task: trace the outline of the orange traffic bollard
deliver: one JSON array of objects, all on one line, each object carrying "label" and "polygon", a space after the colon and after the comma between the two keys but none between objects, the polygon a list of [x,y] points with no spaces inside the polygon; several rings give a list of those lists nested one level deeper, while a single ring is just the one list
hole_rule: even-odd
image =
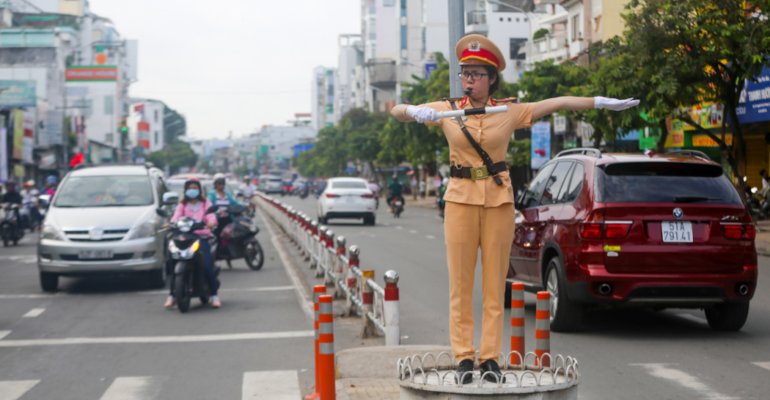
[{"label": "orange traffic bollard", "polygon": [[336,395],[335,363],[334,346],[333,321],[333,296],[324,294],[319,296],[320,309],[319,316],[319,379],[320,377],[319,386],[320,400],[334,400]]},{"label": "orange traffic bollard", "polygon": [[535,347],[535,353],[539,362],[536,361],[536,365],[545,368],[550,367],[551,362],[550,355],[550,293],[546,291],[537,292],[536,314],[535,337],[536,346]]},{"label": "orange traffic bollard", "polygon": [[[524,292],[524,284],[520,282],[515,282],[511,284],[511,297],[510,312],[511,316],[510,361],[510,366],[524,364],[525,346],[525,325]],[[514,352],[518,352],[517,356]]]},{"label": "orange traffic bollard", "polygon": [[320,377],[319,362],[319,316],[320,312],[319,297],[326,293],[326,285],[315,285],[313,288],[314,316],[314,328],[315,332],[314,349],[315,377],[315,391],[312,393],[304,397],[305,400],[315,400],[320,398],[319,390]]}]

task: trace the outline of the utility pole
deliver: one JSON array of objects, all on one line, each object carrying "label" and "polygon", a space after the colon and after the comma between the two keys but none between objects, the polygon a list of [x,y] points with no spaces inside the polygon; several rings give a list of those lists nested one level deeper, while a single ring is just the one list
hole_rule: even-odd
[{"label": "utility pole", "polygon": [[460,69],[459,62],[454,53],[455,52],[454,45],[464,36],[465,30],[464,7],[464,0],[449,0],[448,5],[449,46],[450,47],[447,53],[450,67],[450,97],[462,97],[462,86],[459,77]]}]

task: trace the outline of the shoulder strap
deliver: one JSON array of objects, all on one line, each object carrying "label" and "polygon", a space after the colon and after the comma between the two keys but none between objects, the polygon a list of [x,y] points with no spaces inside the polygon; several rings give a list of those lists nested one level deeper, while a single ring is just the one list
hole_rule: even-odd
[{"label": "shoulder strap", "polygon": [[[493,163],[489,155],[488,154],[471,135],[460,116],[456,116],[455,119],[458,123],[460,127],[466,138],[479,155],[487,168],[488,172],[493,178],[496,184],[501,185],[503,184],[499,176],[497,176],[497,172],[494,172]],[[453,110],[457,110],[456,102],[450,101],[451,106]]]}]

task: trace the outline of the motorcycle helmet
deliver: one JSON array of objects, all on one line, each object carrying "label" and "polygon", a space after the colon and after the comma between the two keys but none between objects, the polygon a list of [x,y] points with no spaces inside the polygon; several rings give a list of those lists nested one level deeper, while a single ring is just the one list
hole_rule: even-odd
[{"label": "motorcycle helmet", "polygon": [[47,176],[46,181],[49,184],[55,184],[57,183],[57,179],[56,176],[52,175],[48,175],[50,176]]},{"label": "motorcycle helmet", "polygon": [[226,180],[225,175],[221,173],[218,173],[214,175],[214,182],[213,180],[214,185],[218,184],[220,183],[225,184]]}]

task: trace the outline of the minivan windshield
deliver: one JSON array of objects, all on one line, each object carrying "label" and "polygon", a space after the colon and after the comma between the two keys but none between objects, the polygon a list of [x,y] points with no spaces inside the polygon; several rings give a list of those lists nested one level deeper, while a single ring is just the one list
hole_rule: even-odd
[{"label": "minivan windshield", "polygon": [[68,178],[58,190],[54,204],[55,207],[109,207],[132,206],[144,206],[153,204],[153,196],[150,181],[147,176],[76,176]]},{"label": "minivan windshield", "polygon": [[597,168],[596,191],[600,202],[682,203],[742,204],[736,190],[723,173],[721,166],[710,164],[664,162],[637,162],[635,163],[617,163]]}]

